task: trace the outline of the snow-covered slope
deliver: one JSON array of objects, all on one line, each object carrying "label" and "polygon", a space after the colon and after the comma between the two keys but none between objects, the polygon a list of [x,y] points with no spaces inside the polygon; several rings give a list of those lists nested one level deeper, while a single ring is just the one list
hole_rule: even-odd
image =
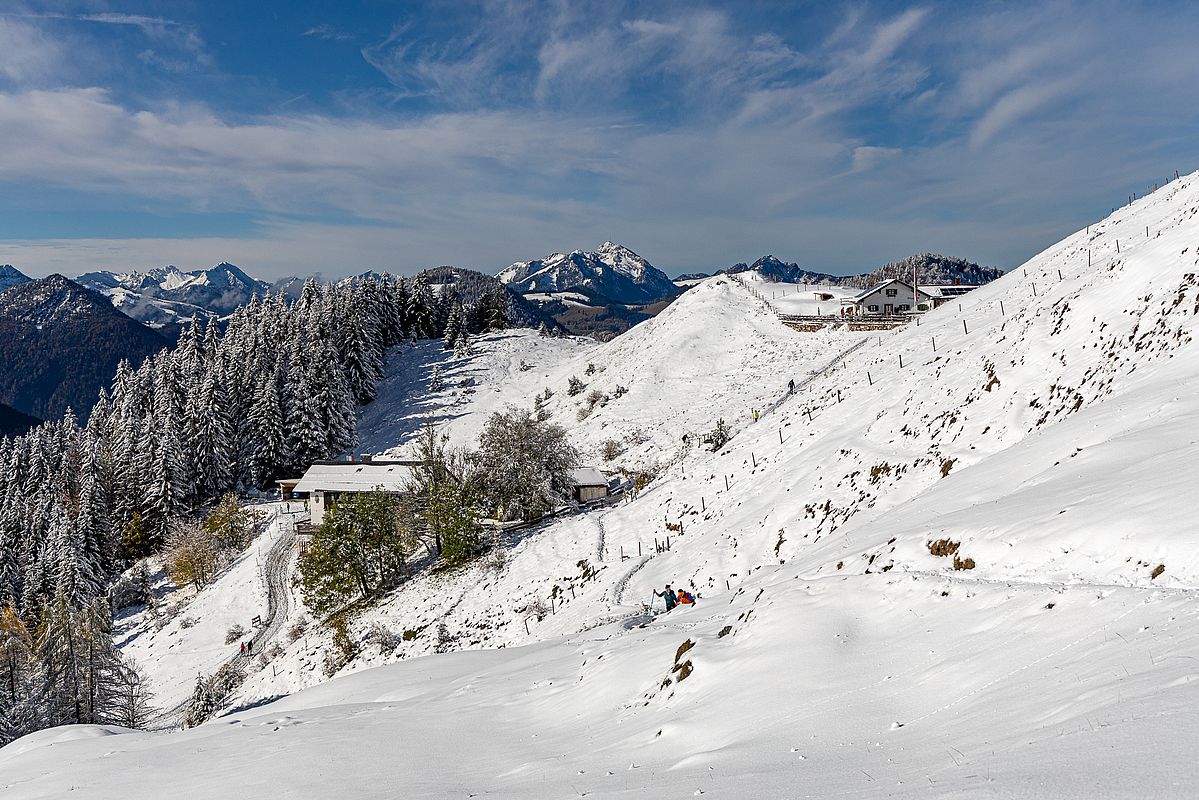
[{"label": "snow-covered slope", "polygon": [[183,272],[172,265],[147,271],[118,274],[104,271],[84,274],[77,279],[79,283],[107,296],[116,308],[141,321],[158,325],[185,321],[196,315],[203,317],[221,317],[249,302],[254,295],[264,296],[272,289],[270,284],[253,279],[236,266],[223,262],[209,269]]},{"label": "snow-covered slope", "polygon": [[[1199,540],[1186,500],[1199,468],[1199,345],[1192,341],[1199,312],[1199,175],[1192,174],[1048,249],[1021,268],[903,329],[823,349],[842,356],[782,398],[777,392],[794,371],[809,371],[782,340],[814,340],[783,328],[763,302],[728,277],[705,282],[658,319],[560,366],[564,377],[588,359],[600,378],[645,373],[664,388],[635,405],[643,417],[665,425],[704,384],[672,378],[708,358],[714,406],[768,383],[776,393],[757,423],[739,418],[736,437],[722,451],[661,449],[659,477],[628,501],[508,535],[501,560],[413,579],[351,625],[362,653],[339,680],[171,737],[47,731],[0,750],[0,789],[15,797],[57,797],[78,786],[98,797],[158,797],[164,785],[198,800],[236,793],[369,796],[552,796],[1176,797],[1191,794],[1191,746],[1198,732]],[[242,688],[246,705],[322,681],[313,666],[330,646],[327,631],[296,642]],[[700,605],[646,621],[640,607],[667,581],[700,592]],[[589,389],[569,401],[555,388],[553,418],[565,422]],[[589,438],[614,401],[573,426]],[[763,351],[761,364],[721,363],[748,355],[738,342]],[[371,631],[413,632],[392,647]],[[486,650],[414,659],[445,648]]]},{"label": "snow-covered slope", "polygon": [[[568,429],[587,462],[601,464],[603,443],[613,441],[622,452],[603,466],[633,470],[652,468],[677,458],[686,434],[691,447],[722,418],[734,428],[751,423],[754,409],[761,413],[784,397],[790,379],[800,383],[848,349],[865,340],[865,335],[836,331],[800,336],[778,323],[768,305],[726,277],[716,277],[691,290],[656,317],[603,344],[579,337],[546,338],[533,331],[510,331],[478,338],[471,356],[460,360],[431,342],[392,355],[378,400],[363,410],[359,429],[366,449],[401,455],[424,420],[433,417],[458,444],[472,445],[489,413],[508,404],[531,408],[536,397],[549,389],[552,396],[542,404],[553,420]],[[440,368],[446,388],[432,393],[428,388],[433,366]],[[573,397],[569,394],[570,377],[577,377],[586,386]]]},{"label": "snow-covered slope", "polygon": [[579,290],[602,301],[622,303],[649,303],[674,294],[677,289],[669,278],[643,258],[622,245],[607,242],[590,252],[577,250],[567,254],[555,253],[542,259],[512,264],[497,275],[498,280],[523,293],[540,293]]}]

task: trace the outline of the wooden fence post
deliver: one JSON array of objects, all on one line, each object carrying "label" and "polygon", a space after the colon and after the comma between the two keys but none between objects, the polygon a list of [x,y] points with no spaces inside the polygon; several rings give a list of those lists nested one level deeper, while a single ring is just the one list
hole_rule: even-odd
[{"label": "wooden fence post", "polygon": [[902,370],[903,367],[902,354],[899,354],[899,366]]},{"label": "wooden fence post", "polygon": [[1001,312],[1001,316],[1005,316],[1005,310],[1004,305],[1002,299],[1000,302]]},{"label": "wooden fence post", "polygon": [[867,384],[872,386],[872,380],[871,375],[869,371],[867,371],[868,382],[869,383]]},{"label": "wooden fence post", "polygon": [[964,334],[968,334],[968,330],[967,323],[965,319],[964,318],[962,322],[963,324]]},{"label": "wooden fence post", "polygon": [[727,475],[724,476],[725,487],[726,485],[726,491],[729,490],[729,484]]}]

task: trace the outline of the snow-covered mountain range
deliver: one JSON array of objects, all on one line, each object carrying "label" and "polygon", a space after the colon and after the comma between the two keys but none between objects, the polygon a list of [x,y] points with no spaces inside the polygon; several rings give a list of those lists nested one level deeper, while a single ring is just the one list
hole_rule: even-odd
[{"label": "snow-covered mountain range", "polygon": [[[538,337],[518,330],[480,336],[468,357],[438,350],[435,343],[396,352],[376,406],[368,406],[362,418],[376,443],[401,445],[412,423],[370,410],[403,405],[439,419],[455,443],[469,441],[489,412],[536,397],[594,463],[638,476],[621,501],[502,534],[493,557],[457,570],[417,571],[375,606],[345,618],[344,635],[319,627],[296,601],[282,627],[298,632],[266,643],[228,713],[196,729],[168,736],[112,728],[66,726],[21,739],[0,751],[0,792],[21,799],[70,795],[157,800],[166,785],[194,800],[239,794],[387,797],[400,785],[414,797],[1189,797],[1199,729],[1199,530],[1186,500],[1199,473],[1199,173],[1183,178],[1056,243],[1027,263],[919,321],[883,334],[839,328],[808,335],[783,327],[760,281],[751,275],[721,275],[701,282],[655,318],[606,343]],[[283,514],[230,571],[194,598],[185,590],[163,599],[174,615],[157,618],[149,611],[120,620],[125,650],[147,668],[165,706],[186,695],[197,674],[229,656],[223,632],[261,613],[264,578],[256,562],[280,540],[287,541]],[[666,583],[700,594],[698,606],[648,616]],[[712,448],[703,439],[719,419],[733,437]],[[333,662],[338,677],[329,683],[321,665]]]},{"label": "snow-covered mountain range", "polygon": [[536,293],[578,292],[598,301],[628,304],[646,304],[677,294],[677,289],[669,278],[645,259],[623,245],[605,242],[593,251],[576,250],[569,253],[555,253],[538,260],[514,263],[499,273],[496,278],[524,294]]},{"label": "snow-covered mountain range", "polygon": [[254,279],[232,264],[222,262],[208,269],[184,272],[172,265],[143,272],[114,273],[103,271],[87,273],[78,277],[77,282],[108,297],[114,306],[131,317],[153,325],[161,325],[186,321],[193,317],[208,318],[225,316],[240,306],[249,302],[254,295],[264,296],[273,289],[271,284]]}]

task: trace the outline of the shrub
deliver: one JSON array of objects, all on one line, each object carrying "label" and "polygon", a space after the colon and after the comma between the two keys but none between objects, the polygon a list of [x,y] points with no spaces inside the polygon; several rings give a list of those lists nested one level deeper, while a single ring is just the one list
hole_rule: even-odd
[{"label": "shrub", "polygon": [[236,624],[228,629],[225,637],[224,644],[229,645],[240,640],[246,633],[245,629],[241,624]]},{"label": "shrub", "polygon": [[723,418],[719,418],[709,436],[712,452],[718,452],[732,438],[732,432],[730,428]]},{"label": "shrub", "polygon": [[585,401],[588,408],[593,410],[597,405],[602,406],[606,405],[609,398],[608,395],[598,390],[592,390]]},{"label": "shrub", "polygon": [[933,556],[942,557],[948,557],[956,554],[960,546],[960,542],[955,542],[948,539],[939,539],[939,540],[928,542],[927,547],[929,551]]},{"label": "shrub", "polygon": [[608,439],[601,446],[601,456],[604,461],[611,461],[617,458],[625,452],[621,443],[614,439]]},{"label": "shrub", "polygon": [[548,604],[540,598],[535,598],[526,604],[525,609],[525,613],[529,616],[535,617],[539,621],[543,620],[550,612],[550,608]]},{"label": "shrub", "polygon": [[307,630],[309,624],[307,618],[301,617],[287,629],[287,634],[289,641],[293,643],[302,637]]},{"label": "shrub", "polygon": [[953,564],[953,568],[956,570],[971,570],[975,568],[976,564],[972,558],[968,558],[962,559],[955,554]]},{"label": "shrub", "polygon": [[444,622],[439,622],[437,628],[437,638],[434,647],[435,653],[445,653],[451,651],[455,638],[450,633],[448,628]]},{"label": "shrub", "polygon": [[381,653],[389,653],[395,650],[401,644],[401,636],[389,629],[376,622],[370,629],[367,634],[367,639],[379,647]]},{"label": "shrub", "polygon": [[264,514],[259,510],[244,506],[235,494],[227,492],[205,520],[204,529],[213,539],[220,550],[227,554],[239,553],[248,547],[253,535],[253,529],[264,520]]},{"label": "shrub", "polygon": [[333,617],[329,623],[333,631],[333,649],[325,652],[323,668],[327,677],[332,677],[353,659],[358,653],[357,645],[349,634],[348,625],[344,615],[340,614]]},{"label": "shrub", "polygon": [[589,376],[594,375],[596,371],[596,367],[594,363],[589,363],[585,371],[585,375]]},{"label": "shrub", "polygon": [[569,379],[567,392],[569,396],[575,396],[582,392],[586,385],[577,376],[573,376]]},{"label": "shrub", "polygon": [[508,561],[508,552],[503,546],[497,543],[493,543],[483,559],[481,564],[484,570],[496,573],[502,572],[507,565]]},{"label": "shrub", "polygon": [[529,411],[513,408],[490,415],[479,439],[479,450],[475,457],[478,478],[479,498],[484,508],[495,512],[503,519],[535,519],[569,500],[573,486],[571,472],[578,464],[578,452],[570,445],[563,427],[536,419]]}]

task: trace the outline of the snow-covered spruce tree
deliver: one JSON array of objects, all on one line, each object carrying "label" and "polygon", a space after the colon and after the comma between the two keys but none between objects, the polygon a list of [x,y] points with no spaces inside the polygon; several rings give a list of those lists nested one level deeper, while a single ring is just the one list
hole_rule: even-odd
[{"label": "snow-covered spruce tree", "polygon": [[365,404],[374,399],[377,393],[376,386],[382,375],[382,346],[380,332],[382,326],[364,301],[367,294],[361,290],[357,294],[359,302],[342,311],[349,316],[342,353],[345,375],[350,389],[359,404]]},{"label": "snow-covered spruce tree", "polygon": [[460,300],[455,296],[448,314],[443,339],[443,347],[447,350],[455,350],[457,344],[461,337],[467,335],[465,314]]},{"label": "snow-covered spruce tree", "polygon": [[480,498],[485,509],[503,519],[535,519],[569,500],[572,488],[571,472],[578,464],[579,454],[570,443],[562,427],[538,418],[528,410],[510,407],[504,411],[492,413],[481,433],[476,457],[480,484]]},{"label": "snow-covered spruce tree", "polygon": [[508,306],[508,299],[503,288],[497,287],[491,294],[486,305],[487,313],[485,324],[485,331],[498,331],[508,329],[510,322],[510,316]]},{"label": "snow-covered spruce tree", "polygon": [[411,286],[406,311],[406,317],[409,327],[410,333],[417,338],[424,339],[434,338],[438,336],[433,310],[434,299],[425,274],[420,272],[414,279]]},{"label": "snow-covered spruce tree", "polygon": [[279,477],[292,461],[284,434],[283,406],[279,389],[279,380],[273,376],[264,376],[260,381],[249,413],[249,466],[251,483],[260,489],[270,486],[272,481]]},{"label": "snow-covered spruce tree", "polygon": [[469,357],[474,353],[470,333],[464,329],[459,335],[454,348],[454,353],[455,357],[460,359]]}]

